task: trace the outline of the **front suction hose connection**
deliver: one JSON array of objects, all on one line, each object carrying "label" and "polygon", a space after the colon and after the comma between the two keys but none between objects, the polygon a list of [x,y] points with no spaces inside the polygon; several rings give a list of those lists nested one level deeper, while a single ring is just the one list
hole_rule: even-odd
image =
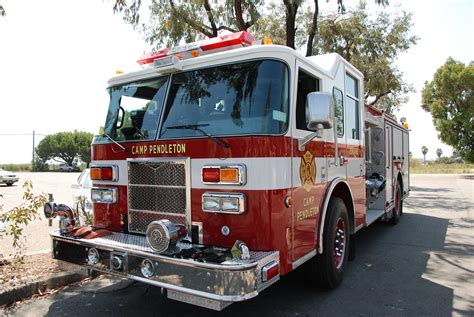
[{"label": "front suction hose connection", "polygon": [[61,234],[66,234],[74,228],[75,223],[75,219],[73,210],[68,206],[64,204],[56,204],[54,201],[53,194],[48,194],[49,200],[44,206],[44,213],[45,217],[49,220],[49,226],[52,226],[52,220],[57,216],[59,216],[59,228]]}]

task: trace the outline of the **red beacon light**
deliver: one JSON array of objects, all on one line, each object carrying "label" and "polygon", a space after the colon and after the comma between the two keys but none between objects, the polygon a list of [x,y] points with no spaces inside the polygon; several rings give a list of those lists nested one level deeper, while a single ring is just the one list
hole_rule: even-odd
[{"label": "red beacon light", "polygon": [[254,38],[251,34],[245,31],[242,31],[211,38],[177,47],[164,49],[145,54],[137,62],[142,66],[164,66],[170,64],[179,60],[191,58],[212,53],[220,52],[248,46],[252,45]]}]

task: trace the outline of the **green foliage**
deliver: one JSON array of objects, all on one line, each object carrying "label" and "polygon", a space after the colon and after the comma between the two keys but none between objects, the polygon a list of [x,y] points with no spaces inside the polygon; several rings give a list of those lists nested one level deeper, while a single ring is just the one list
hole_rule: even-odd
[{"label": "green foliage", "polygon": [[436,150],[436,154],[438,158],[438,159],[442,157],[441,156],[443,152],[441,148],[439,148]]},{"label": "green foliage", "polygon": [[410,161],[410,173],[413,174],[470,174],[474,173],[474,164],[452,163],[448,163],[450,164],[435,162],[431,162],[427,164],[423,164],[418,160],[414,159],[413,161]]},{"label": "green foliage", "polygon": [[[366,93],[365,98],[372,105],[390,114],[402,104],[406,102],[408,93],[415,90],[403,80],[401,72],[395,62],[399,54],[407,50],[417,42],[418,38],[410,34],[412,23],[412,16],[404,12],[399,14],[391,13],[378,13],[373,17],[368,14],[364,2],[355,10],[346,10],[342,0],[337,0],[338,13],[320,17],[318,0],[292,0],[272,1],[228,0],[215,3],[208,0],[189,0],[179,4],[172,0],[153,0],[150,6],[150,22],[140,22],[140,12],[141,0],[115,0],[114,12],[121,12],[126,22],[141,28],[145,36],[146,41],[158,47],[162,45],[175,46],[183,40],[188,43],[207,37],[217,36],[219,31],[224,30],[234,31],[245,30],[255,35],[258,40],[268,36],[274,43],[297,48],[307,47],[307,55],[337,52],[359,69],[364,75]],[[385,6],[389,3],[385,0],[375,0],[377,4]]]},{"label": "green foliage", "polygon": [[174,0],[160,1],[162,0],[152,0],[150,7],[150,20],[146,23],[140,23],[140,14],[141,0],[116,0],[113,11],[122,13],[125,22],[129,23],[135,27],[139,27],[145,35],[145,40],[149,43],[158,47],[162,45],[172,46],[178,45],[181,40],[185,40],[187,43],[208,37],[213,37],[217,36],[219,31],[224,30],[228,30],[232,32],[236,32],[240,30],[246,30],[255,24],[259,18],[264,0],[219,1],[211,4],[209,0],[189,0],[179,4]]},{"label": "green foliage", "polygon": [[425,146],[422,146],[421,151],[422,149],[422,154],[425,155],[427,154],[428,150],[429,149]]},{"label": "green foliage", "polygon": [[91,143],[93,136],[91,133],[80,131],[75,131],[71,132],[61,132],[51,135],[46,136],[38,145],[36,149],[38,156],[43,162],[52,159],[57,160],[58,158],[71,165],[73,164],[74,158],[79,157],[87,164],[89,164],[91,160]]},{"label": "green foliage", "polygon": [[31,171],[31,164],[15,164],[11,163],[9,164],[2,164],[1,163],[0,168],[3,168],[5,170],[13,172],[26,171]]},{"label": "green foliage", "polygon": [[[369,104],[381,109],[390,114],[407,100],[406,94],[415,90],[403,80],[403,75],[396,64],[396,60],[399,54],[406,51],[417,42],[418,38],[410,34],[412,23],[412,15],[404,12],[397,14],[393,13],[379,12],[374,16],[369,15],[364,4],[356,9],[343,13],[333,14],[321,17],[318,30],[315,38],[313,51],[317,54],[336,52],[350,62],[364,74],[365,98]],[[310,25],[311,17],[307,15],[303,25]],[[304,43],[301,38],[300,43]]]},{"label": "green foliage", "polygon": [[2,5],[0,5],[0,16],[5,16],[6,14],[6,13]]},{"label": "green foliage", "polygon": [[425,82],[425,86],[422,92],[422,108],[431,113],[434,125],[439,133],[439,138],[445,143],[455,148],[461,157],[468,162],[474,162],[474,62],[470,62],[467,66],[449,57],[444,65],[437,70],[432,81]]},{"label": "green foliage", "polygon": [[33,189],[33,183],[30,181],[26,181],[23,185],[24,190],[23,199],[23,203],[7,212],[3,213],[3,205],[0,203],[0,220],[7,224],[6,235],[13,236],[12,245],[17,251],[15,255],[15,259],[18,263],[22,258],[22,250],[23,246],[21,240],[24,227],[28,225],[31,221],[36,219],[38,215],[38,208],[41,208],[46,203],[47,199],[45,194],[38,195],[34,195],[32,191]]},{"label": "green foliage", "polygon": [[49,167],[47,163],[37,155],[36,154],[33,167],[33,171],[38,172],[44,172],[49,170]]}]

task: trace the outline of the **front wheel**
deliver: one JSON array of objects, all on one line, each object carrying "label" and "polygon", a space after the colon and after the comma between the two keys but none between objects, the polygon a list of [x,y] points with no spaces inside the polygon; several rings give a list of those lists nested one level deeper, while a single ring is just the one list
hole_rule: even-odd
[{"label": "front wheel", "polygon": [[349,250],[349,222],[347,209],[342,199],[336,197],[330,201],[327,212],[327,218],[324,225],[323,238],[323,253],[317,256],[315,266],[318,282],[321,287],[327,289],[335,289],[342,281],[347,262]]}]

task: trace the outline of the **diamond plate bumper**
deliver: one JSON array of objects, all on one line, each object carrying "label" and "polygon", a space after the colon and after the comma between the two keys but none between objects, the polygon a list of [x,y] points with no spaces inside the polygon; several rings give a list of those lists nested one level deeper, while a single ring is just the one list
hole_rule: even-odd
[{"label": "diamond plate bumper", "polygon": [[[234,302],[246,300],[255,297],[258,293],[278,280],[279,275],[266,282],[262,282],[261,272],[263,266],[273,261],[279,263],[279,251],[267,251],[263,252],[251,251],[251,260],[237,260],[227,261],[219,264],[199,262],[191,259],[179,259],[156,253],[148,246],[144,236],[120,233],[114,233],[109,236],[87,240],[61,236],[59,232],[55,231],[50,234],[52,241],[53,258],[64,261],[85,266],[91,269],[124,277],[134,280],[165,288],[172,291],[196,297],[224,302]],[[146,258],[153,262],[155,269],[154,275],[149,278],[143,277],[140,267],[141,263]],[[90,248],[94,248],[99,251],[100,259],[96,265],[87,264],[87,253]],[[123,264],[120,269],[114,269],[111,260],[114,255],[122,256]],[[177,246],[191,247],[190,243]]]}]

